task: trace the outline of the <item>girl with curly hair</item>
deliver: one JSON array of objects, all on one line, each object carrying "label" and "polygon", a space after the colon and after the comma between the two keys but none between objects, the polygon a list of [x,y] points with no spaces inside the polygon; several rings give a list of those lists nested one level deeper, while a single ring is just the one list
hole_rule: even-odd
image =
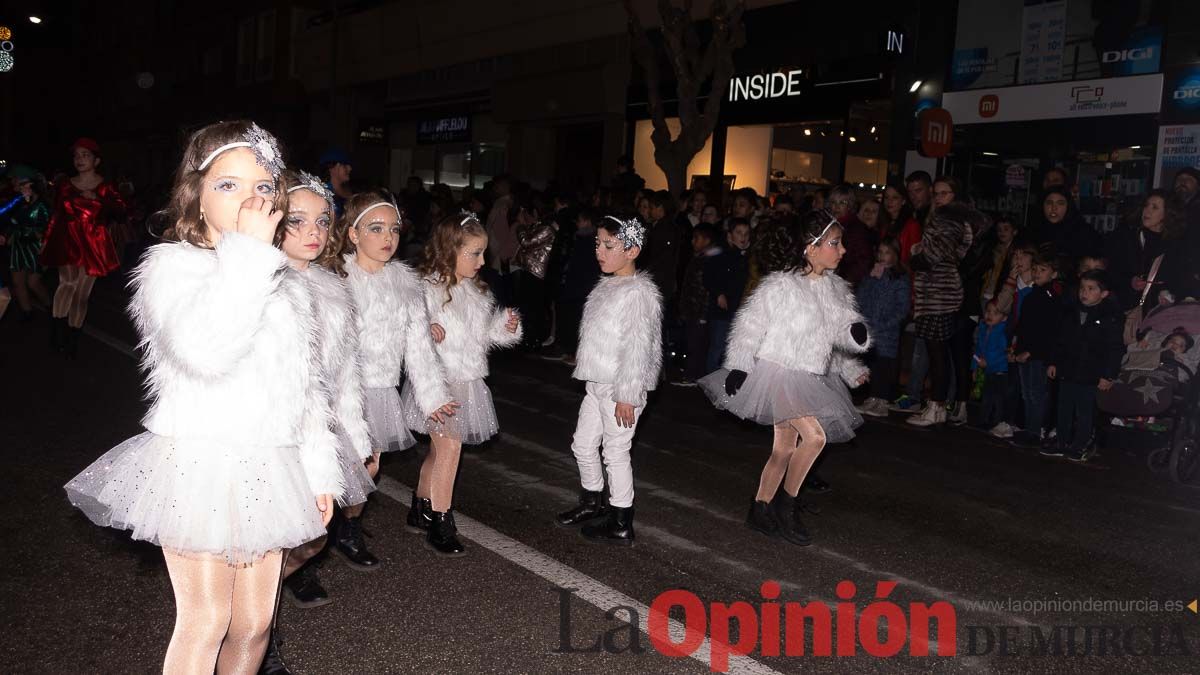
[{"label": "girl with curly hair", "polygon": [[863,420],[853,406],[847,387],[861,385],[869,379],[869,371],[851,353],[864,353],[870,346],[867,328],[849,284],[834,273],[845,252],[840,224],[829,210],[810,211],[795,224],[772,232],[767,252],[792,254],[788,267],[768,274],[737,312],[729,339],[724,367],[698,382],[717,408],[774,428],[774,442],[747,518],[747,527],[771,536],[779,536],[796,545],[809,545],[812,539],[798,517],[799,504],[797,496],[807,474],[827,442],[848,442]]},{"label": "girl with curly hair", "polygon": [[491,394],[484,380],[488,373],[487,353],[493,347],[509,347],[519,342],[523,334],[519,315],[511,309],[499,308],[487,285],[478,277],[488,245],[488,236],[475,214],[465,213],[443,219],[433,230],[418,270],[423,277],[421,286],[433,341],[442,366],[445,387],[461,407],[453,417],[435,418],[424,413],[418,404],[420,392],[412,381],[406,382],[402,393],[403,407],[410,429],[430,436],[430,451],[422,465],[409,516],[410,530],[427,533],[427,545],[438,553],[452,557],[465,554],[458,537],[452,511],[453,490],[463,444],[480,444],[495,435],[499,429]]}]

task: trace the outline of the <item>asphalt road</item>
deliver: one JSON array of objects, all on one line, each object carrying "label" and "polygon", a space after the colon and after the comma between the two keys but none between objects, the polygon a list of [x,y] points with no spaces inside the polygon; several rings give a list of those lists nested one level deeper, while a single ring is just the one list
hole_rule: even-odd
[{"label": "asphalt road", "polygon": [[[469,556],[440,559],[401,528],[423,447],[385,457],[382,482],[365,516],[370,545],[385,565],[370,575],[352,571],[332,555],[323,560],[319,575],[335,602],[305,611],[283,604],[280,625],[286,659],[296,673],[705,672],[727,642],[755,647],[729,665],[736,672],[1197,672],[1200,617],[1184,606],[1200,595],[1200,493],[1147,473],[1138,455],[1110,449],[1085,467],[1047,459],[966,429],[913,430],[895,419],[868,422],[854,443],[829,447],[819,470],[835,490],[805,498],[821,512],[806,518],[816,544],[803,549],[753,533],[741,524],[769,449],[770,432],[713,410],[698,390],[669,387],[653,396],[634,447],[638,543],[630,549],[596,545],[552,524],[553,514],[572,504],[579,486],[569,443],[582,390],[565,365],[509,353],[494,358],[491,382],[503,431],[499,438],[464,455],[455,502]],[[134,673],[159,671],[175,610],[159,549],[92,525],[69,505],[60,486],[107,449],[139,431],[143,392],[120,288],[108,279],[99,287],[78,361],[67,361],[47,347],[45,315],[26,325],[11,315],[0,321],[0,367],[5,376],[2,412],[4,470],[0,633],[5,673]],[[839,630],[833,649],[853,649],[853,656],[814,656],[822,642],[807,625],[803,655],[775,655],[755,639],[782,603],[826,604]],[[654,600],[672,589],[693,594],[698,601],[687,619],[710,630],[693,658],[662,655],[644,629]],[[928,634],[912,605],[952,607],[954,635],[935,656],[916,656]],[[900,610],[895,633],[850,628],[854,609],[872,615],[879,582],[897,582],[886,599]],[[723,618],[725,605],[739,601],[755,618],[745,625]],[[873,645],[894,641],[898,655],[884,658]],[[762,596],[766,581],[778,582],[779,598]]]}]

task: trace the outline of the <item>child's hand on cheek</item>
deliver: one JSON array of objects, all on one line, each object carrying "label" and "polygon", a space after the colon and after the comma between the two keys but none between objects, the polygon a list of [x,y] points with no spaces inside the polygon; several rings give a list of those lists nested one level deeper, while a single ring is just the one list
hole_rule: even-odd
[{"label": "child's hand on cheek", "polygon": [[278,226],[283,216],[282,211],[273,210],[273,203],[260,197],[251,197],[243,202],[238,213],[236,228],[237,233],[245,234],[268,244],[272,244]]},{"label": "child's hand on cheek", "polygon": [[511,333],[516,333],[520,325],[520,315],[514,310],[510,308],[507,310],[508,314],[508,319],[505,325],[506,330]]}]

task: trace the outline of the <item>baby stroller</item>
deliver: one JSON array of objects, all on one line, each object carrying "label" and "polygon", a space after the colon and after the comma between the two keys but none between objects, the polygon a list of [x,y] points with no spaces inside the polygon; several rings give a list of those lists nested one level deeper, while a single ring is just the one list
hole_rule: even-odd
[{"label": "baby stroller", "polygon": [[1176,328],[1183,328],[1189,335],[1200,335],[1200,302],[1188,301],[1154,308],[1148,313],[1138,327],[1138,336],[1146,339],[1147,349],[1128,353],[1121,372],[1110,390],[1098,393],[1097,406],[1107,417],[1113,416],[1113,426],[1154,436],[1154,447],[1146,457],[1151,470],[1168,472],[1174,482],[1189,483],[1200,473],[1200,384],[1195,376],[1196,360],[1200,355],[1195,347],[1182,356],[1158,347],[1164,337]]}]

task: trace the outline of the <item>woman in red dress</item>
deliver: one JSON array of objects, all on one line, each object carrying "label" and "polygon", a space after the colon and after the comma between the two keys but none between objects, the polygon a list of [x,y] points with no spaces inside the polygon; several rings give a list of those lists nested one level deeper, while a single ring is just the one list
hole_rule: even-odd
[{"label": "woman in red dress", "polygon": [[73,163],[78,175],[58,185],[53,215],[50,220],[40,258],[42,265],[59,267],[59,284],[52,302],[53,329],[52,338],[55,346],[73,356],[87,311],[88,299],[97,278],[108,274],[120,265],[109,230],[109,224],[123,216],[126,207],[118,190],[96,171],[101,161],[99,145],[91,138],[80,138],[72,145]]}]

